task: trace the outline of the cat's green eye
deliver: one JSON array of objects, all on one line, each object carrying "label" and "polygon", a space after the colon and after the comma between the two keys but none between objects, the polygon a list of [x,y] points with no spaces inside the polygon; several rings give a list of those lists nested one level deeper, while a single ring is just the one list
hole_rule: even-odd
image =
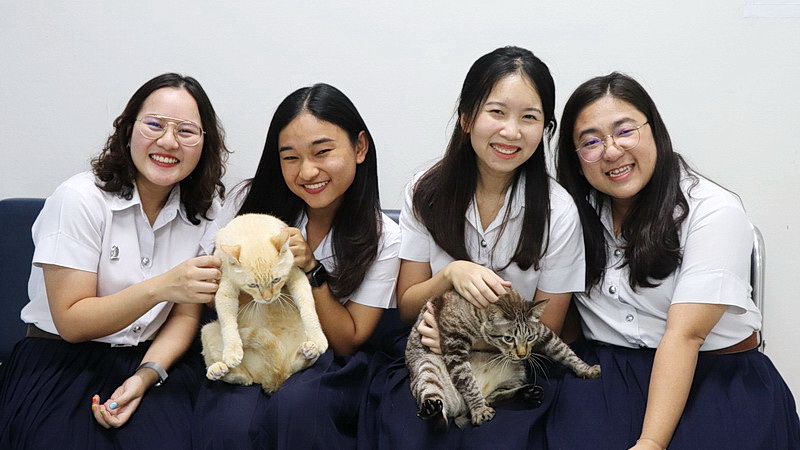
[{"label": "cat's green eye", "polygon": [[246,285],[250,288],[257,288],[260,286],[256,283],[250,283]]},{"label": "cat's green eye", "polygon": [[281,277],[276,277],[278,278],[274,278],[271,282],[272,285],[274,285],[280,282],[281,281]]},{"label": "cat's green eye", "polygon": [[503,341],[507,343],[511,343],[514,341],[514,337],[509,335],[505,335],[504,337],[503,335]]},{"label": "cat's green eye", "polygon": [[528,342],[531,342],[535,340],[535,337],[531,335],[532,336],[528,336],[527,339]]}]

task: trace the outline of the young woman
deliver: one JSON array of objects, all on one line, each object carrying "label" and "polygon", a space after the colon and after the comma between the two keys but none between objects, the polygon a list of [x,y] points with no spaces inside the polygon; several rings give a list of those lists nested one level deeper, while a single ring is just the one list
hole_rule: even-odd
[{"label": "young woman", "polygon": [[193,401],[200,383],[202,363],[195,351],[183,356],[197,333],[202,306],[213,299],[220,273],[218,258],[211,256],[216,229],[211,221],[219,208],[216,196],[225,194],[221,180],[228,152],[223,141],[223,132],[208,97],[196,79],[175,74],[166,74],[153,78],[137,90],[113,125],[115,130],[89,172],[79,174],[62,183],[48,200],[33,227],[35,251],[29,284],[30,300],[20,314],[28,326],[28,337],[17,344],[7,365],[0,389],[0,448],[59,448],[67,444],[83,448],[189,448]]},{"label": "young woman", "polygon": [[308,274],[322,327],[331,347],[313,366],[293,376],[271,397],[264,395],[259,386],[233,386],[218,382],[208,382],[201,393],[195,442],[199,446],[232,445],[238,448],[346,448],[355,446],[355,420],[362,394],[368,359],[364,352],[358,351],[373,333],[385,309],[395,306],[395,288],[398,270],[399,227],[380,210],[375,144],[362,118],[353,104],[341,91],[327,84],[317,84],[291,93],[278,107],[270,124],[262,157],[254,177],[243,183],[231,197],[218,221],[221,228],[237,214],[252,213],[271,214],[290,224],[290,246],[296,265]]},{"label": "young woman", "polygon": [[[402,319],[413,322],[428,299],[453,288],[477,307],[487,307],[510,284],[528,300],[551,299],[541,320],[559,333],[573,292],[582,289],[584,276],[583,247],[578,213],[569,195],[546,172],[544,144],[557,126],[554,115],[555,87],[547,66],[527,49],[504,46],[481,57],[472,65],[463,84],[458,107],[458,120],[443,159],[408,185],[400,219],[402,233],[400,274],[398,280],[398,306]],[[536,411],[500,409],[493,420],[481,426],[458,430],[453,426],[444,433],[428,433],[426,423],[416,417],[417,407],[408,385],[407,371],[399,363],[374,379],[370,406],[377,409],[376,422],[364,424],[366,435],[378,435],[378,446],[459,448],[466,445],[517,448],[540,445],[543,432],[529,432],[531,427],[543,425],[538,419],[546,404]],[[438,338],[431,314],[420,328],[424,343],[438,351]],[[537,382],[545,386],[547,403],[557,387],[538,373]]]},{"label": "young woman", "polygon": [[600,363],[603,377],[596,380],[579,380],[567,375],[548,422],[548,441],[553,448],[597,448],[598,441],[608,448],[664,449],[713,448],[796,448],[800,445],[800,427],[792,394],[766,355],[756,350],[762,317],[750,298],[750,257],[753,246],[753,230],[738,197],[692,170],[672,147],[669,136],[653,101],[640,84],[626,75],[616,73],[591,79],[577,88],[565,106],[558,146],[558,180],[568,189],[581,211],[587,255],[587,291],[576,295],[586,339],[579,353],[589,363]]}]

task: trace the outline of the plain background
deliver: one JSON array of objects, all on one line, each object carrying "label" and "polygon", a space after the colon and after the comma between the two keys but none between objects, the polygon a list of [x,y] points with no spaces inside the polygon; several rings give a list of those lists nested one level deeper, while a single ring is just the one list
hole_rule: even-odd
[{"label": "plain background", "polygon": [[426,168],[441,155],[452,128],[456,101],[465,72],[476,58],[498,47],[511,44],[529,48],[549,65],[557,85],[557,116],[573,89],[588,78],[615,70],[633,75],[647,88],[661,111],[675,146],[697,170],[739,194],[752,221],[761,229],[766,241],[766,350],[796,395],[800,397],[800,363],[796,348],[800,339],[800,297],[797,293],[800,216],[798,161],[800,157],[800,18],[745,18],[746,0],[604,1],[589,0],[460,1],[219,2],[215,1],[61,2],[47,1],[1,2],[0,14],[0,197],[47,197],[62,180],[85,169],[104,144],[114,120],[137,87],[156,74],[173,71],[194,76],[204,85],[225,127],[231,155],[226,183],[229,187],[254,173],[273,108],[293,90],[317,82],[329,82],[344,91],[360,109],[376,141],[383,208],[400,208],[402,188],[414,172]]}]

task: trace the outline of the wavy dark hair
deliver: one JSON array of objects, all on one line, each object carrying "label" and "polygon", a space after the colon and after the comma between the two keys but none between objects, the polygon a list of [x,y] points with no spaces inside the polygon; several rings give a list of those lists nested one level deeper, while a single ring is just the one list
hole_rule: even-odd
[{"label": "wavy dark hair", "polygon": [[[606,244],[603,229],[598,214],[604,203],[610,202],[608,196],[594,189],[582,174],[573,136],[575,123],[579,114],[592,103],[607,96],[629,103],[646,116],[656,145],[657,154],[654,172],[650,181],[639,193],[635,202],[622,223],[621,232],[626,242],[624,263],[630,267],[629,282],[633,288],[659,286],[659,282],[674,272],[683,259],[679,239],[679,228],[688,215],[688,203],[680,187],[682,168],[697,182],[696,176],[679,154],[674,151],[665,125],[652,99],[641,85],[628,75],[614,72],[608,75],[592,78],[579,86],[566,103],[562,117],[557,150],[557,168],[558,180],[572,196],[578,208],[584,232],[587,268],[586,273],[587,291],[600,281],[606,267]],[[590,193],[597,196],[596,210],[589,202]]]},{"label": "wavy dark hair", "polygon": [[132,159],[129,146],[134,123],[146,99],[155,91],[162,88],[174,88],[185,89],[196,101],[205,135],[200,159],[194,170],[180,182],[181,190],[181,202],[188,218],[195,226],[200,223],[199,215],[209,221],[207,214],[216,195],[223,200],[225,193],[225,188],[221,180],[225,172],[225,163],[230,153],[224,142],[224,131],[209,99],[199,82],[194,78],[174,73],[165,73],[149,80],[134,93],[123,111],[113,122],[115,131],[108,139],[101,153],[92,160],[92,168],[96,177],[101,181],[96,184],[104,191],[115,193],[129,201],[132,197],[137,170]]},{"label": "wavy dark hair", "polygon": [[[467,209],[475,193],[478,178],[477,159],[467,129],[471,129],[482,106],[498,81],[513,74],[520,74],[532,84],[542,101],[545,127],[544,137],[531,157],[519,167],[512,181],[512,199],[520,175],[525,174],[525,204],[522,230],[513,256],[503,268],[514,262],[524,271],[532,266],[538,271],[540,259],[546,251],[549,239],[547,231],[550,216],[549,177],[546,166],[544,144],[551,139],[556,126],[554,81],[547,66],[529,50],[509,45],[495,50],[477,59],[468,71],[461,90],[457,111],[458,118],[443,158],[421,176],[413,188],[414,214],[425,226],[438,246],[456,260],[470,260],[464,240]],[[506,219],[511,210],[510,206],[506,211]]]},{"label": "wavy dark hair", "polygon": [[309,87],[298,89],[283,100],[277,108],[270,123],[262,155],[254,177],[244,182],[249,188],[238,214],[253,213],[271,214],[290,224],[297,223],[306,207],[305,202],[289,190],[282,176],[279,152],[279,134],[289,123],[302,113],[309,113],[318,119],[335,125],[346,132],[351,142],[355,146],[360,133],[365,132],[368,147],[364,162],[357,165],[354,179],[335,214],[332,225],[333,254],[336,262],[336,268],[329,278],[328,285],[334,297],[341,298],[350,295],[360,286],[368,269],[376,258],[382,227],[378,182],[376,148],[372,137],[364,121],[355,106],[345,94],[331,85],[320,83]]}]

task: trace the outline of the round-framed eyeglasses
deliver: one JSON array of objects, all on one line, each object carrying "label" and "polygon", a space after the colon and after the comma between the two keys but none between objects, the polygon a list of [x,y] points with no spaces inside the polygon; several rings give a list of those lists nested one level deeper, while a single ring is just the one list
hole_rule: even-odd
[{"label": "round-framed eyeglasses", "polygon": [[172,131],[175,138],[180,144],[187,146],[195,146],[199,144],[205,133],[202,128],[193,122],[182,119],[167,116],[152,114],[147,114],[136,120],[142,124],[139,128],[141,135],[148,139],[154,140],[159,139],[166,133],[171,123],[173,126]]},{"label": "round-framed eyeglasses", "polygon": [[587,136],[583,138],[578,146],[575,150],[583,160],[589,163],[593,163],[602,159],[608,147],[607,140],[609,137],[616,146],[624,151],[630,150],[634,148],[638,145],[640,138],[640,129],[650,122],[646,122],[640,125],[626,124],[621,125],[615,129],[613,133],[602,137],[592,136]]}]

